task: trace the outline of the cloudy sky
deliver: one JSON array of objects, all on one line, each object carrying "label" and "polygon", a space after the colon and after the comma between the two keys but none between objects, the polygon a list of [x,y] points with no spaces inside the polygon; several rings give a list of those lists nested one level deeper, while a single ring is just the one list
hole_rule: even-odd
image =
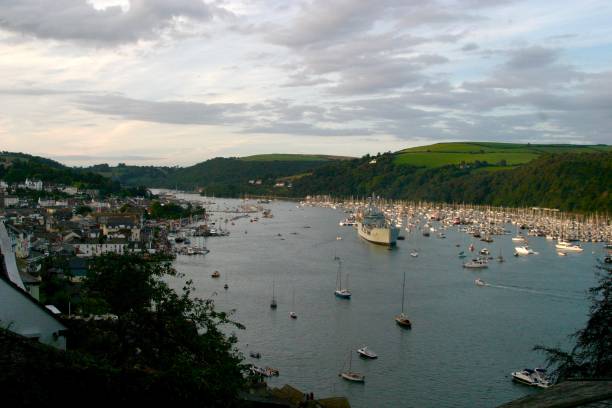
[{"label": "cloudy sky", "polygon": [[612,143],[612,2],[608,0],[557,1],[469,0],[89,0],[0,0],[0,150],[20,151],[54,158],[71,165],[123,162],[152,165],[189,165],[212,157],[277,152],[359,155],[442,141],[463,140],[570,143]]}]

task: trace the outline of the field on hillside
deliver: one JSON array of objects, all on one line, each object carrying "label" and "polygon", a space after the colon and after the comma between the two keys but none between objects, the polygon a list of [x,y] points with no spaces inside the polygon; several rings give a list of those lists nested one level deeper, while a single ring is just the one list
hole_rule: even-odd
[{"label": "field on hillside", "polygon": [[433,168],[447,165],[464,163],[473,163],[477,161],[495,164],[505,160],[506,164],[512,166],[527,163],[535,159],[542,154],[573,153],[593,153],[611,151],[612,146],[600,145],[553,145],[494,143],[442,143],[405,149],[396,153],[395,163],[399,164]]},{"label": "field on hillside", "polygon": [[292,154],[263,154],[259,155],[248,156],[240,159],[246,161],[327,161],[349,159],[353,159],[351,157],[320,155]]}]

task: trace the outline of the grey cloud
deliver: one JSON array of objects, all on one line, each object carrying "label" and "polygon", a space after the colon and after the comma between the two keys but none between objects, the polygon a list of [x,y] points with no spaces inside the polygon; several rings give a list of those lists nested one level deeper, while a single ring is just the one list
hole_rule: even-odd
[{"label": "grey cloud", "polygon": [[506,64],[510,69],[524,70],[535,69],[550,66],[558,59],[559,55],[558,50],[538,46],[534,46],[513,51],[510,59]]},{"label": "grey cloud", "polygon": [[478,44],[474,43],[467,43],[460,49],[463,51],[467,52],[476,50],[479,48]]},{"label": "grey cloud", "polygon": [[64,40],[74,40],[100,44],[114,44],[132,42],[142,39],[149,39],[155,37],[161,31],[173,26],[180,17],[202,22],[211,20],[214,14],[222,14],[221,10],[200,0],[131,0],[129,8],[126,12],[119,6],[113,6],[100,10],[95,9],[90,3],[82,0],[56,0],[51,3],[38,0],[4,0],[0,9],[0,27],[7,30],[41,38]]},{"label": "grey cloud", "polygon": [[92,113],[105,114],[130,120],[137,120],[161,123],[206,125],[213,124],[231,124],[239,118],[246,111],[246,105],[238,104],[208,104],[196,102],[176,101],[154,102],[128,98],[121,95],[92,95],[80,97],[76,101],[77,107]]},{"label": "grey cloud", "polygon": [[312,136],[350,136],[369,135],[373,133],[372,129],[364,128],[337,128],[323,127],[304,122],[272,122],[274,123],[265,124],[258,126],[250,127],[244,130],[243,133],[279,134],[301,135]]}]

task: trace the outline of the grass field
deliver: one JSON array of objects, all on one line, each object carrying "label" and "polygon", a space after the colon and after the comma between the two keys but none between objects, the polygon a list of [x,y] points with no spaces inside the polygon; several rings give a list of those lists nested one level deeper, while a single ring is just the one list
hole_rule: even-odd
[{"label": "grass field", "polygon": [[241,158],[241,160],[248,161],[324,161],[341,160],[352,159],[352,157],[337,156],[319,155],[293,154],[263,154],[257,155],[249,156]]},{"label": "grass field", "polygon": [[433,168],[447,165],[464,163],[485,162],[493,165],[505,160],[508,165],[520,165],[535,159],[542,154],[550,153],[554,154],[561,153],[592,153],[612,151],[612,146],[602,145],[561,145],[539,144],[521,144],[477,142],[465,142],[463,143],[440,143],[427,146],[422,146],[405,149],[397,152],[395,162],[399,164]]}]

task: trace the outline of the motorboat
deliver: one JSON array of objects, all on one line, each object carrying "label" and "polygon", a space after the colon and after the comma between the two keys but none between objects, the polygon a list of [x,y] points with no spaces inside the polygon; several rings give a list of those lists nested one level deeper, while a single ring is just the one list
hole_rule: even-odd
[{"label": "motorboat", "polygon": [[293,311],[289,313],[290,318],[295,319],[297,319],[297,315],[295,311],[294,313]]},{"label": "motorboat", "polygon": [[480,278],[476,278],[474,282],[475,282],[476,286],[482,287],[486,286],[486,283],[482,280]]},{"label": "motorboat", "polygon": [[536,254],[531,248],[525,245],[523,246],[519,246],[515,247],[515,253],[520,256],[523,256]]},{"label": "motorboat", "polygon": [[534,386],[542,388],[549,388],[552,384],[547,377],[546,370],[542,368],[538,368],[532,369],[526,368],[521,371],[511,373],[513,381],[515,381],[527,385]]},{"label": "motorboat", "polygon": [[479,251],[479,253],[482,255],[490,255],[490,251],[486,248],[484,248]]},{"label": "motorboat", "polygon": [[251,351],[250,354],[249,352],[250,357],[259,359],[260,357],[261,359],[261,354],[258,352]]},{"label": "motorboat", "polygon": [[368,359],[374,359],[378,358],[378,355],[366,346],[361,347],[363,348],[357,349],[357,353],[363,358]]},{"label": "motorboat", "polygon": [[573,244],[569,242],[560,240],[555,246],[557,250],[567,252],[581,252],[584,250],[579,245]]},{"label": "motorboat", "polygon": [[559,256],[567,256],[567,253],[566,252],[558,251],[557,254]]},{"label": "motorboat", "polygon": [[212,278],[218,278],[220,277],[220,273],[217,269],[216,271],[214,271],[211,275]]},{"label": "motorboat", "polygon": [[263,367],[252,366],[250,370],[255,374],[260,375],[266,377],[278,376],[280,374],[279,373],[278,369],[273,368],[269,367],[261,368]]},{"label": "motorboat", "polygon": [[413,250],[412,252],[411,250],[410,256],[414,257],[418,257],[419,253],[415,250]]},{"label": "motorboat", "polygon": [[465,268],[472,269],[481,269],[488,268],[488,263],[485,259],[477,258],[463,264],[464,269]]}]

